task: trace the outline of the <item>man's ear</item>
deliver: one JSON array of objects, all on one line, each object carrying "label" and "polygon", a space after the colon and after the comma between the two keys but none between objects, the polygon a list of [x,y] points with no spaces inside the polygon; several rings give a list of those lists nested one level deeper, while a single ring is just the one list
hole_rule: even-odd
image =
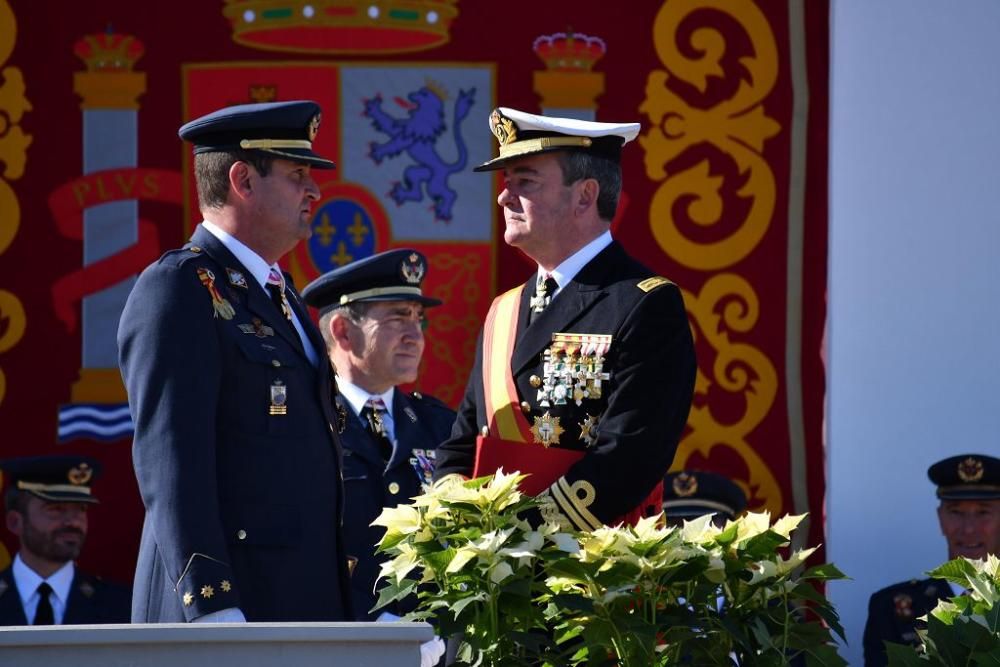
[{"label": "man's ear", "polygon": [[14,535],[18,537],[22,536],[24,517],[20,512],[13,510],[8,510],[6,513],[6,525],[9,531]]},{"label": "man's ear", "polygon": [[350,334],[353,323],[346,317],[339,314],[335,314],[329,320],[328,325],[331,338],[340,349],[351,350]]},{"label": "man's ear", "polygon": [[577,215],[582,215],[592,208],[596,206],[600,188],[596,179],[588,178],[580,181],[576,184],[577,188],[575,205]]},{"label": "man's ear", "polygon": [[252,182],[252,175],[256,173],[247,162],[240,161],[236,161],[230,168],[228,173],[231,191],[242,199],[245,199],[251,196],[253,191]]}]

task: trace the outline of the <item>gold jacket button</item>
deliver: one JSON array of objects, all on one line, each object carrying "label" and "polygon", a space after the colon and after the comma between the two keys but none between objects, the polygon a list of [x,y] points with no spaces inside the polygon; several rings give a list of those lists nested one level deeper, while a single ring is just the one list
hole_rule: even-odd
[{"label": "gold jacket button", "polygon": [[400,485],[396,482],[391,482],[388,486],[389,492],[394,495],[400,492]]},{"label": "gold jacket button", "polygon": [[537,388],[541,386],[542,382],[541,378],[536,375],[531,375],[529,378],[529,383],[533,388]]},{"label": "gold jacket button", "polygon": [[236,535],[238,539],[242,541],[246,539],[247,535],[246,531],[242,529],[241,529],[239,530],[238,530]]},{"label": "gold jacket button", "polygon": [[281,362],[277,359],[273,359],[272,362],[271,362],[274,367],[279,367],[281,366]]},{"label": "gold jacket button", "polygon": [[192,246],[189,248],[191,252],[198,253],[200,253],[202,249],[198,246]]},{"label": "gold jacket button", "polygon": [[526,401],[523,401],[520,405],[521,408],[524,413],[530,413],[531,409],[531,405]]},{"label": "gold jacket button", "polygon": [[485,437],[489,436],[489,430],[488,426],[483,426],[481,429],[481,434]]}]

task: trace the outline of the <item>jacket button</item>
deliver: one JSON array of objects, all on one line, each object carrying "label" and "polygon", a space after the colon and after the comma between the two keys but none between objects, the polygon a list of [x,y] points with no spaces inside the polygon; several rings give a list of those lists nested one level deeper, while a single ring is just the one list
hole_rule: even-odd
[{"label": "jacket button", "polygon": [[400,485],[396,482],[391,482],[388,486],[389,492],[394,495],[400,492]]},{"label": "jacket button", "polygon": [[485,437],[489,437],[489,427],[487,426],[482,426],[481,431],[481,435]]},{"label": "jacket button", "polygon": [[271,362],[274,367],[279,367],[281,366],[281,362],[277,359],[273,359],[272,362]]},{"label": "jacket button", "polygon": [[531,375],[529,378],[529,383],[533,388],[537,388],[541,386],[542,382],[540,377],[536,375]]},{"label": "jacket button", "polygon": [[236,535],[238,539],[242,541],[246,539],[247,535],[246,531],[242,529],[241,529],[239,530],[238,530]]},{"label": "jacket button", "polygon": [[523,412],[527,414],[531,412],[531,406],[527,401],[523,401],[520,406]]}]

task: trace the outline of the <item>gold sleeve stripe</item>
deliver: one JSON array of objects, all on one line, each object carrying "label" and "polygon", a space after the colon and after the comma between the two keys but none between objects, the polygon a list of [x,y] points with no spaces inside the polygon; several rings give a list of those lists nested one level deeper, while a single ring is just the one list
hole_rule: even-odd
[{"label": "gold sleeve stripe", "polygon": [[[560,477],[550,488],[553,496],[562,512],[568,516],[575,525],[584,530],[592,530],[600,527],[604,524],[599,520],[587,509],[596,500],[596,492],[592,484],[583,480],[579,480],[571,485],[564,477]],[[578,494],[583,491],[583,498]]]},{"label": "gold sleeve stripe", "polygon": [[674,284],[669,279],[659,276],[648,278],[638,283],[637,287],[647,293],[664,284]]}]

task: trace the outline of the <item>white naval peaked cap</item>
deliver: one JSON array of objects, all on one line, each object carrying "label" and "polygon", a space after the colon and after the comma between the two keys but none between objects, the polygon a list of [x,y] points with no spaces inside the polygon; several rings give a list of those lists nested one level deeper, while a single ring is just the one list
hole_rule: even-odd
[{"label": "white naval peaked cap", "polygon": [[637,136],[641,128],[640,123],[614,123],[587,121],[572,118],[552,117],[528,113],[505,107],[498,107],[491,114],[489,120],[490,129],[499,143],[499,156],[476,167],[474,171],[484,171],[500,169],[511,159],[533,154],[561,150],[573,150],[589,152],[619,162],[622,147]]}]

